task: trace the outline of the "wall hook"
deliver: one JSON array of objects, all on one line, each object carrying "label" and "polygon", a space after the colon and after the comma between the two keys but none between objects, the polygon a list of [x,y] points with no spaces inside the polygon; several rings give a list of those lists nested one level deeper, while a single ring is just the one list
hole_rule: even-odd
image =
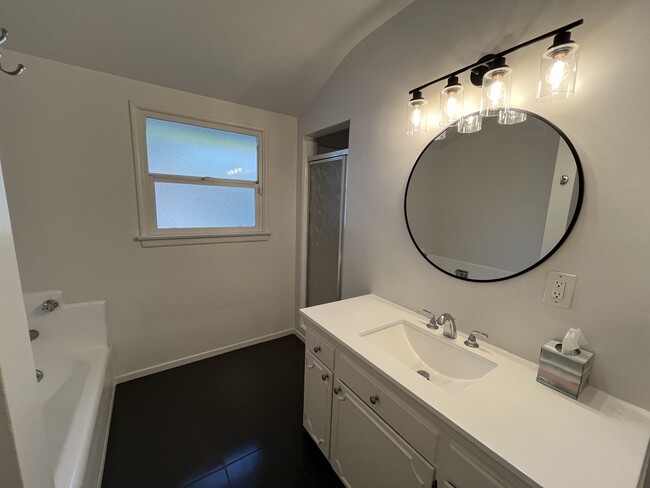
[{"label": "wall hook", "polygon": [[[2,67],[0,62],[0,71],[8,75],[12,76],[16,76],[21,74],[26,68],[23,64],[19,64],[16,69],[12,70],[8,70]],[[8,31],[4,28],[0,28],[0,46],[6,42],[8,35]],[[1,58],[1,53],[0,56]]]}]

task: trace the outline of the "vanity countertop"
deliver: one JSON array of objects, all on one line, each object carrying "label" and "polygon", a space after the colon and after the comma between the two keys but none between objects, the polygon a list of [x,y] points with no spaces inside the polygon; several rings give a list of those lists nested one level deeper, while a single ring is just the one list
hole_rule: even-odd
[{"label": "vanity countertop", "polygon": [[[374,295],[366,295],[300,310],[302,315],[361,357],[370,366],[444,421],[465,432],[526,477],[545,488],[614,488],[637,488],[650,440],[650,412],[625,402],[588,386],[577,401],[536,382],[537,365],[482,341],[480,347],[472,352],[497,364],[493,370],[466,388],[453,394],[428,382],[388,354],[366,341],[360,334],[377,327],[403,320],[426,329],[422,316]],[[455,343],[462,346],[466,334],[459,332]],[[443,335],[440,329],[432,333]]]}]

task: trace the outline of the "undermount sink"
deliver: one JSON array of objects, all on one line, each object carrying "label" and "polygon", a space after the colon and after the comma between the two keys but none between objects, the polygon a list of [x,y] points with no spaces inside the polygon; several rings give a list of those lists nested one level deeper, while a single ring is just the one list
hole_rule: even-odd
[{"label": "undermount sink", "polygon": [[496,364],[458,346],[445,337],[439,337],[406,321],[398,321],[360,334],[366,340],[432,382],[447,389],[452,392],[457,392],[468,386],[474,381],[482,377],[494,368]]}]

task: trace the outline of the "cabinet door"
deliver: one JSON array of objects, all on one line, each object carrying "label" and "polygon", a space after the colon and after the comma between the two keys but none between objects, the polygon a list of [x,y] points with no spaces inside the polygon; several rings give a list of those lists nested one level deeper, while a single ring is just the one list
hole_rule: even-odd
[{"label": "cabinet door", "polygon": [[303,425],[325,456],[329,458],[332,391],[332,373],[307,350],[305,357],[304,398]]},{"label": "cabinet door", "polygon": [[450,447],[448,462],[445,468],[445,481],[443,485],[446,488],[473,488],[477,487],[486,488],[507,488],[487,470],[485,466],[458,445],[452,443]]},{"label": "cabinet door", "polygon": [[371,410],[350,390],[340,381],[336,379],[334,391],[332,423],[331,463],[341,479],[348,488],[428,488],[432,486],[435,470],[408,444]]}]

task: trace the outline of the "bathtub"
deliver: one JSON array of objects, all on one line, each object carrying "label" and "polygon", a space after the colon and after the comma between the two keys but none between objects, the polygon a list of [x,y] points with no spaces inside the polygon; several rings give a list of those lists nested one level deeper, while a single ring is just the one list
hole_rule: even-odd
[{"label": "bathtub", "polygon": [[[29,328],[39,330],[40,336],[32,342],[35,366],[45,374],[38,386],[45,425],[46,440],[56,488],[96,488],[100,486],[115,385],[115,376],[106,334],[104,301],[65,304],[60,291],[25,294]],[[55,299],[61,304],[53,312],[43,312],[39,306],[47,299]]]}]

